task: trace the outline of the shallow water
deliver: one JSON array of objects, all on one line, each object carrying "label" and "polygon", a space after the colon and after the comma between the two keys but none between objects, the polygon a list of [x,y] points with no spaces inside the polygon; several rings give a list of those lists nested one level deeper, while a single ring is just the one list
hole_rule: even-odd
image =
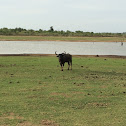
[{"label": "shallow water", "polygon": [[120,42],[65,42],[47,41],[0,41],[0,54],[54,54],[56,50],[58,54],[59,53],[65,52],[64,51],[73,55],[126,55],[126,45],[124,41],[124,43]]}]

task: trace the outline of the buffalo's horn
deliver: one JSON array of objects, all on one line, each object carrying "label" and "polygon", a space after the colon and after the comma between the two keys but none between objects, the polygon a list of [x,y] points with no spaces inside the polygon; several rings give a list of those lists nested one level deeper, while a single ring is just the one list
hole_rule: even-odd
[{"label": "buffalo's horn", "polygon": [[59,55],[56,53],[58,51],[55,51],[55,55]]}]

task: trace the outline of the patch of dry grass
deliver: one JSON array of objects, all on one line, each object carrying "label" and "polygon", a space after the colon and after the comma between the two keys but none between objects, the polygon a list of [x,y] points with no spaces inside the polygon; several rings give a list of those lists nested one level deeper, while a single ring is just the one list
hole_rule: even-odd
[{"label": "patch of dry grass", "polygon": [[123,38],[123,41],[121,37],[65,37],[49,36],[0,36],[0,41],[64,41],[79,42],[126,42],[126,38]]}]

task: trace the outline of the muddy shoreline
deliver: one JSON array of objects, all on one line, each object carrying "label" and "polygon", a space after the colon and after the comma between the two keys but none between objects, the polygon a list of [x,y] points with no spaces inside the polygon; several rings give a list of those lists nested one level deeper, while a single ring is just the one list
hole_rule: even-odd
[{"label": "muddy shoreline", "polygon": [[[126,57],[126,56],[112,55],[71,55],[74,57],[97,57],[101,58],[99,57],[104,58],[121,58],[125,59]],[[9,56],[55,56],[55,54],[0,54],[0,56],[6,56],[4,57]]]},{"label": "muddy shoreline", "polygon": [[126,38],[118,37],[74,37],[66,36],[68,37],[58,36],[60,37],[56,36],[6,36],[0,35],[0,41],[56,41],[61,42],[59,41],[63,42],[61,41],[68,42],[126,42]]},{"label": "muddy shoreline", "polygon": [[[122,41],[113,40],[115,41],[111,40],[0,40],[1,41],[11,41],[9,42],[14,41],[21,41],[19,42],[23,41],[27,41],[25,42],[30,41],[32,42],[37,41],[35,42],[39,41],[37,42],[41,41],[39,42],[43,41],[47,41],[54,42],[52,41],[59,42],[122,42]],[[125,44],[126,40],[124,41],[123,41]]]}]

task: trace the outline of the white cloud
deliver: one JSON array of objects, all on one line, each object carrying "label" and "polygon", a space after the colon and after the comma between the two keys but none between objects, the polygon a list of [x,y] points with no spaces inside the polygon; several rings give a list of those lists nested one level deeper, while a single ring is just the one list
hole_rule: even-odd
[{"label": "white cloud", "polygon": [[126,1],[124,0],[19,0],[1,0],[0,9],[1,20],[0,27],[20,27],[38,29],[40,28],[45,29],[49,29],[49,27],[53,25],[55,29],[62,30],[83,30],[92,31],[96,31],[103,32],[104,30],[110,32],[108,31],[114,32],[114,28],[117,24],[121,24],[119,25],[118,26],[119,31],[123,32],[124,31],[124,27],[126,27],[126,22],[125,24],[126,19],[125,15],[126,11],[125,4],[126,6]]}]

